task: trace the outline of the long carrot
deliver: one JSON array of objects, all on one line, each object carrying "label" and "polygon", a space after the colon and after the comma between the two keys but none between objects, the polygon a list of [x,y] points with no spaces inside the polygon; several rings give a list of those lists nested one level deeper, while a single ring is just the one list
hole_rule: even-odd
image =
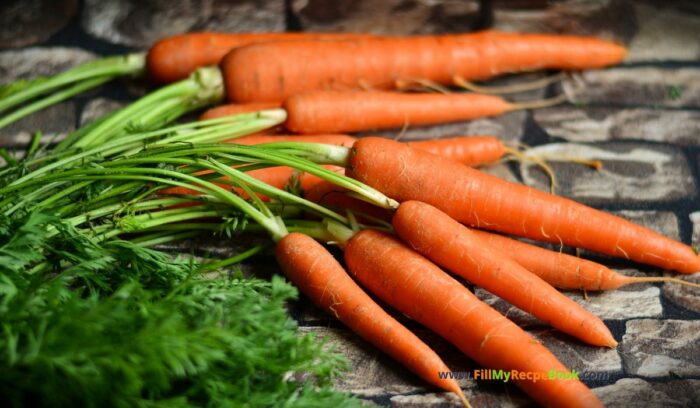
[{"label": "long carrot", "polygon": [[352,280],[334,257],[322,246],[308,236],[298,233],[290,233],[277,242],[276,257],[286,276],[321,309],[333,315],[360,336],[407,367],[410,371],[418,375],[426,381],[440,388],[457,394],[466,406],[470,406],[455,380],[442,378],[439,374],[450,370],[434,351],[410,331],[388,314],[378,305]]},{"label": "long carrot", "polygon": [[700,287],[700,285],[671,277],[643,277],[627,276],[614,271],[601,264],[564,253],[553,251],[497,234],[473,229],[472,233],[478,236],[482,241],[506,254],[512,259],[553,286],[562,289],[574,289],[592,291],[616,289],[631,284],[649,282],[670,282],[689,286]]},{"label": "long carrot", "polygon": [[570,245],[686,273],[700,271],[700,258],[692,248],[648,229],[615,216],[554,195],[492,176],[450,160],[382,138],[364,138],[357,141],[349,152],[348,174],[399,201],[419,200],[437,207],[458,221],[474,226],[538,240]]},{"label": "long carrot", "polygon": [[374,230],[363,230],[350,239],[344,250],[346,262],[350,272],[362,285],[393,307],[434,331],[452,343],[468,356],[485,367],[531,374],[530,380],[520,379],[514,382],[543,406],[570,407],[598,407],[603,406],[595,395],[579,380],[534,380],[532,374],[544,375],[551,370],[562,372],[568,371],[566,367],[540,343],[509,320],[478,299],[462,285],[424,258],[389,235]]},{"label": "long carrot", "polygon": [[391,220],[397,235],[417,251],[437,264],[451,271],[494,294],[556,328],[593,345],[615,347],[617,343],[609,330],[601,320],[570,299],[559,292],[546,282],[507,256],[507,252],[492,245],[488,245],[469,229],[431,205],[416,201],[404,201]]},{"label": "long carrot", "polygon": [[452,84],[456,78],[469,80],[486,79],[502,74],[539,69],[560,69],[577,70],[603,67],[620,62],[627,52],[624,47],[595,38],[552,35],[504,33],[489,31],[471,34],[394,38],[363,39],[340,41],[292,41],[258,44],[235,49],[223,58],[221,64],[224,74],[227,97],[230,102],[283,101],[290,96],[306,91],[328,89],[336,90],[357,89],[395,89],[401,81],[416,79],[428,80],[441,84]]},{"label": "long carrot", "polygon": [[149,50],[147,57],[147,68],[150,78],[157,83],[168,83],[183,79],[188,76],[198,68],[210,65],[216,65],[232,49],[252,44],[274,41],[307,40],[329,40],[348,39],[360,37],[369,37],[369,34],[340,33],[295,33],[273,32],[239,33],[228,33],[198,32],[172,36],[156,42]]},{"label": "long carrot", "polygon": [[289,115],[284,125],[288,130],[298,133],[329,133],[354,132],[410,126],[420,126],[470,120],[483,117],[496,116],[522,107],[517,104],[513,104],[497,96],[469,93],[417,93],[342,91],[325,90],[302,93],[288,97],[282,105]]}]

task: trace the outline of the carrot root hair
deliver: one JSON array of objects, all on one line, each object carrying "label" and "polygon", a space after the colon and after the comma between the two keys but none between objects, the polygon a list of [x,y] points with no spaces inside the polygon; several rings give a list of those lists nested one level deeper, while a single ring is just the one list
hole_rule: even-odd
[{"label": "carrot root hair", "polygon": [[700,288],[700,283],[689,282],[679,278],[669,277],[630,277],[630,283],[658,282],[670,283],[674,283],[687,286],[696,288]]},{"label": "carrot root hair", "polygon": [[395,82],[396,88],[401,91],[425,91],[425,90],[443,94],[449,94],[453,92],[446,87],[435,82],[427,79],[415,78],[410,78],[408,79],[400,79]]},{"label": "carrot root hair", "polygon": [[549,164],[539,156],[530,155],[525,152],[518,149],[506,146],[506,153],[512,156],[517,160],[521,162],[529,161],[534,163],[544,171],[548,177],[550,181],[550,191],[553,195],[558,187],[558,184],[555,173]]},{"label": "carrot root hair", "polygon": [[453,79],[454,84],[459,87],[472,92],[486,94],[497,95],[517,93],[540,89],[544,88],[553,83],[557,83],[566,77],[566,73],[560,71],[560,73],[536,80],[523,82],[515,84],[503,86],[490,86],[478,85],[459,76],[455,76]]}]

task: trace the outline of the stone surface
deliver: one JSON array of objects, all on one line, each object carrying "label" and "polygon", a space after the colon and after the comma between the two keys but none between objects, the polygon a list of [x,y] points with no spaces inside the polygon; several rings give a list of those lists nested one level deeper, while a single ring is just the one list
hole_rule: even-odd
[{"label": "stone surface", "polygon": [[[311,332],[329,341],[331,345],[344,354],[351,364],[351,369],[348,374],[337,380],[336,385],[341,389],[353,392],[361,396],[368,397],[387,394],[401,394],[436,390],[427,385],[400,365],[357,336],[345,330],[316,327],[302,327],[300,331],[307,333]],[[450,357],[455,357],[464,361],[460,354],[433,335],[429,335],[424,331],[417,331],[418,336],[428,336],[428,342],[439,355],[445,356],[444,360],[454,371],[465,371],[472,367],[454,365],[454,358],[450,361]],[[460,380],[463,388],[473,386],[473,382],[466,380]],[[445,353],[446,348],[451,352]]]},{"label": "stone surface", "polygon": [[594,381],[607,380],[610,376],[622,374],[622,360],[616,349],[592,347],[563,334],[553,329],[535,330],[530,332],[540,341],[568,368],[580,372],[582,382],[590,380]]},{"label": "stone surface", "polygon": [[147,0],[143,1],[129,0],[86,0],[82,18],[82,25],[89,34],[104,40],[136,47],[147,47],[160,38],[190,31],[220,31],[225,32],[234,31],[238,32],[255,31],[281,31],[285,30],[284,9],[284,0],[243,0],[239,1],[223,0]]},{"label": "stone surface", "polygon": [[[695,194],[696,188],[687,160],[678,148],[663,146],[650,146],[632,143],[611,142],[592,145],[565,143],[547,144],[530,149],[529,154],[547,158],[559,158],[574,157],[592,160],[602,160],[604,167],[600,170],[595,170],[580,164],[549,161],[559,181],[558,194],[591,204],[598,204],[616,202],[623,200],[631,202],[659,202],[676,200],[691,197]],[[526,184],[548,192],[550,181],[541,169],[529,162],[523,162],[520,167],[523,180]]]},{"label": "stone surface", "polygon": [[38,76],[50,75],[62,72],[70,68],[90,60],[94,58],[94,54],[77,48],[61,47],[35,47],[18,50],[13,50],[0,52],[0,84],[6,84],[21,79],[32,79]]},{"label": "stone surface", "polygon": [[529,2],[520,3],[516,2],[510,7],[497,5],[494,11],[494,22],[493,27],[499,30],[519,32],[540,32],[582,35],[592,35],[625,43],[629,42],[637,31],[637,23],[632,6],[633,2],[622,0],[602,0],[595,1]]},{"label": "stone surface", "polygon": [[369,32],[379,34],[423,34],[472,31],[479,21],[478,4],[475,0],[462,1],[456,0],[417,1],[413,0],[386,0],[382,1],[364,0],[336,0],[332,1],[316,0],[291,0],[291,9],[304,31],[330,31]]},{"label": "stone surface", "polygon": [[[592,292],[587,293],[587,299],[579,292],[562,292],[568,297],[585,308],[592,313],[604,320],[624,320],[632,318],[651,317],[661,317],[663,311],[659,296],[660,288],[653,286],[641,286],[612,291]],[[545,325],[536,318],[502,299],[481,288],[477,288],[475,292],[476,296],[521,326],[526,327]]]},{"label": "stone surface", "polygon": [[24,118],[1,129],[0,130],[0,146],[23,147],[29,143],[34,132],[41,130],[43,135],[42,142],[47,143],[53,141],[57,142],[61,140],[69,133],[75,130],[76,118],[76,110],[73,102],[68,101],[47,108]]},{"label": "stone surface", "polygon": [[690,61],[697,61],[700,57],[700,39],[697,35],[697,27],[700,27],[700,12],[697,8],[697,3],[694,11],[688,6],[690,2],[657,2],[653,5],[642,2],[635,2],[634,7],[638,24],[638,30],[628,47],[629,51],[626,61],[681,60]]},{"label": "stone surface", "polygon": [[[690,287],[671,282],[663,285],[662,293],[664,297],[680,307],[700,313],[700,290],[697,288]],[[689,276],[678,274],[668,275],[696,284],[700,284],[700,272]]]},{"label": "stone surface", "polygon": [[[690,218],[693,226],[692,239],[692,245],[697,249],[700,245],[700,211],[696,212],[690,213]],[[697,158],[700,159],[700,156]]]},{"label": "stone surface", "polygon": [[678,376],[700,376],[700,353],[698,353],[698,344],[700,344],[700,321],[640,319],[627,321],[626,330],[619,348],[622,356],[624,365],[627,372],[634,375],[653,378],[668,377],[672,373]]},{"label": "stone surface", "polygon": [[562,138],[573,142],[587,142],[634,139],[694,146],[700,145],[700,112],[689,110],[668,110],[641,108],[631,109],[619,109],[599,107],[583,107],[579,108],[567,106],[535,110],[533,114],[535,122],[547,132],[550,136]]},{"label": "stone surface", "polygon": [[126,103],[120,102],[105,98],[96,98],[89,101],[83,108],[80,118],[80,124],[81,126],[93,121],[107,114],[115,111],[127,105]]},{"label": "stone surface", "polygon": [[700,406],[700,380],[675,380],[658,383],[651,383],[639,378],[623,378],[613,384],[593,389],[594,392],[608,408],[628,408],[634,403],[639,403],[650,408],[683,407]]},{"label": "stone surface", "polygon": [[678,222],[678,219],[673,212],[665,211],[622,210],[624,211],[615,211],[613,214],[662,234],[675,240],[680,240],[680,234]]},{"label": "stone surface", "polygon": [[498,117],[490,118],[485,118],[476,120],[431,126],[422,126],[408,127],[405,129],[395,129],[379,131],[364,132],[360,135],[371,135],[387,137],[394,139],[398,137],[401,140],[417,140],[449,137],[471,135],[494,135],[505,141],[518,141],[522,138],[526,116],[526,112],[512,112]]},{"label": "stone surface", "polygon": [[65,26],[76,13],[78,8],[78,0],[4,0],[0,13],[0,48],[20,47],[35,44],[48,38]]},{"label": "stone surface", "polygon": [[[601,70],[586,71],[572,80],[567,80],[563,83],[570,89],[576,89],[577,93],[571,98],[575,103],[585,105],[592,104],[655,107],[675,107],[696,108],[700,107],[700,68],[673,68],[639,67],[630,68],[618,67]],[[586,85],[581,90],[577,85],[580,80]]]}]

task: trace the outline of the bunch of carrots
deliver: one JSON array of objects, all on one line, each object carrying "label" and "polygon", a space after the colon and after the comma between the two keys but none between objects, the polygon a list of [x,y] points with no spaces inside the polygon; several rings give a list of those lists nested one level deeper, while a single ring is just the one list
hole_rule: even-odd
[{"label": "bunch of carrots", "polygon": [[[366,291],[442,336],[483,367],[528,372],[569,371],[549,350],[518,326],[481,301],[450,274],[456,275],[493,293],[557,329],[594,347],[615,347],[617,343],[605,323],[556,289],[609,290],[633,283],[663,281],[694,285],[674,277],[626,277],[594,262],[518,241],[508,235],[581,248],[687,274],[700,271],[700,258],[692,248],[633,223],[564,198],[491,176],[473,168],[500,160],[507,154],[522,155],[492,136],[462,137],[406,143],[375,137],[357,138],[344,133],[461,121],[562,102],[558,99],[516,104],[492,94],[453,92],[445,87],[470,87],[470,82],[506,74],[541,69],[577,70],[602,68],[622,61],[625,48],[596,38],[490,32],[420,37],[381,37],[364,34],[261,33],[253,34],[188,34],[163,40],[151,48],[142,66],[127,73],[144,72],[157,84],[172,83],[71,135],[57,147],[59,152],[91,150],[128,131],[116,125],[136,121],[143,127],[157,127],[183,113],[225,100],[231,103],[204,112],[201,121],[257,112],[284,116],[275,127],[257,133],[231,135],[229,142],[192,148],[192,152],[218,158],[212,161],[167,159],[188,176],[156,190],[158,194],[190,197],[199,205],[197,196],[218,194],[233,206],[240,206],[271,235],[276,244],[275,255],[286,276],[316,304],[430,384],[458,395],[465,405],[470,405],[456,381],[437,375],[450,370],[432,349],[372,300]],[[279,200],[293,200],[316,209],[327,208],[347,214],[348,224],[342,225],[322,214],[323,238],[342,247],[347,271],[324,247],[306,233],[289,232],[279,220],[268,213],[265,206]],[[539,380],[519,380],[515,383],[542,406],[590,407],[602,404],[580,380]],[[82,82],[112,79],[92,68],[58,81],[44,80],[39,90],[30,85],[4,97],[30,104],[13,119],[47,105],[29,100],[54,91],[53,102],[69,96]],[[144,114],[144,108],[169,105],[174,113]],[[439,92],[408,92],[414,83]],[[15,104],[0,102],[0,109]]]}]

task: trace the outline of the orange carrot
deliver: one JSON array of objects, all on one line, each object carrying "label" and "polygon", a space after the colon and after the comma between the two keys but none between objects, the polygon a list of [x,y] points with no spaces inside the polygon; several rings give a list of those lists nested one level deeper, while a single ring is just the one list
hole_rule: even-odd
[{"label": "orange carrot", "polygon": [[439,372],[446,372],[450,370],[434,351],[410,331],[388,314],[367,295],[347,274],[338,262],[325,248],[308,236],[298,233],[290,233],[277,242],[276,257],[286,276],[321,309],[333,315],[357,334],[402,364],[429,383],[448,391],[456,393],[467,406],[469,406],[458,384],[452,379],[444,379],[439,376]]},{"label": "orange carrot", "polygon": [[511,110],[518,109],[518,105],[512,104],[497,96],[469,93],[453,93],[447,94],[431,93],[366,92],[358,91],[314,91],[294,95],[286,99],[283,105],[288,114],[288,118],[284,125],[288,130],[298,133],[323,133],[354,132],[381,129],[428,125],[471,120],[477,118],[500,115]]},{"label": "orange carrot", "polygon": [[620,62],[627,52],[624,47],[595,38],[554,35],[487,32],[452,35],[396,38],[368,38],[340,41],[292,41],[258,44],[235,49],[224,57],[221,63],[228,100],[232,102],[274,101],[280,102],[293,95],[311,90],[394,89],[401,83],[415,79],[427,80],[444,85],[452,84],[456,78],[475,80],[491,78],[502,74],[539,69],[558,69],[577,70],[603,67]]},{"label": "orange carrot", "polygon": [[570,407],[601,407],[602,405],[595,395],[579,380],[553,380],[545,379],[534,381],[533,374],[544,375],[551,370],[562,372],[569,371],[547,348],[505,317],[478,299],[462,285],[426,259],[387,234],[371,230],[363,230],[350,239],[345,249],[345,259],[350,272],[361,284],[388,304],[442,336],[484,367],[532,374],[529,379],[517,379],[516,384],[543,406]]},{"label": "orange carrot", "polygon": [[405,144],[413,148],[426,151],[438,156],[450,159],[461,163],[465,165],[474,167],[493,163],[501,159],[507,152],[514,152],[507,148],[498,138],[491,136],[462,136],[457,137],[407,142]]},{"label": "orange carrot", "polygon": [[151,47],[147,56],[147,68],[150,78],[157,83],[168,83],[183,79],[188,76],[198,68],[210,65],[216,65],[232,49],[252,44],[273,41],[308,40],[328,40],[345,39],[371,36],[368,34],[338,33],[289,33],[271,32],[249,33],[224,33],[200,32],[173,36],[160,40]]},{"label": "orange carrot", "polygon": [[570,245],[686,273],[700,271],[700,257],[688,246],[621,218],[533,188],[503,180],[447,159],[382,138],[363,138],[356,142],[350,152],[347,173],[398,201],[417,200],[431,204],[459,221],[475,227],[488,229],[538,240]]},{"label": "orange carrot", "polygon": [[500,250],[509,257],[553,286],[562,289],[575,289],[591,291],[616,289],[630,284],[648,282],[671,282],[691,286],[697,286],[697,284],[670,277],[641,277],[627,276],[616,272],[598,263],[560,252],[553,251],[500,235],[474,229],[470,230],[487,244]]},{"label": "orange carrot", "polygon": [[507,252],[492,245],[488,245],[469,229],[431,205],[416,201],[405,201],[399,207],[391,221],[399,237],[417,251],[437,264],[483,288],[556,328],[592,345],[614,347],[618,344],[609,330],[602,321],[569,298],[559,292],[546,282],[507,256]]}]

